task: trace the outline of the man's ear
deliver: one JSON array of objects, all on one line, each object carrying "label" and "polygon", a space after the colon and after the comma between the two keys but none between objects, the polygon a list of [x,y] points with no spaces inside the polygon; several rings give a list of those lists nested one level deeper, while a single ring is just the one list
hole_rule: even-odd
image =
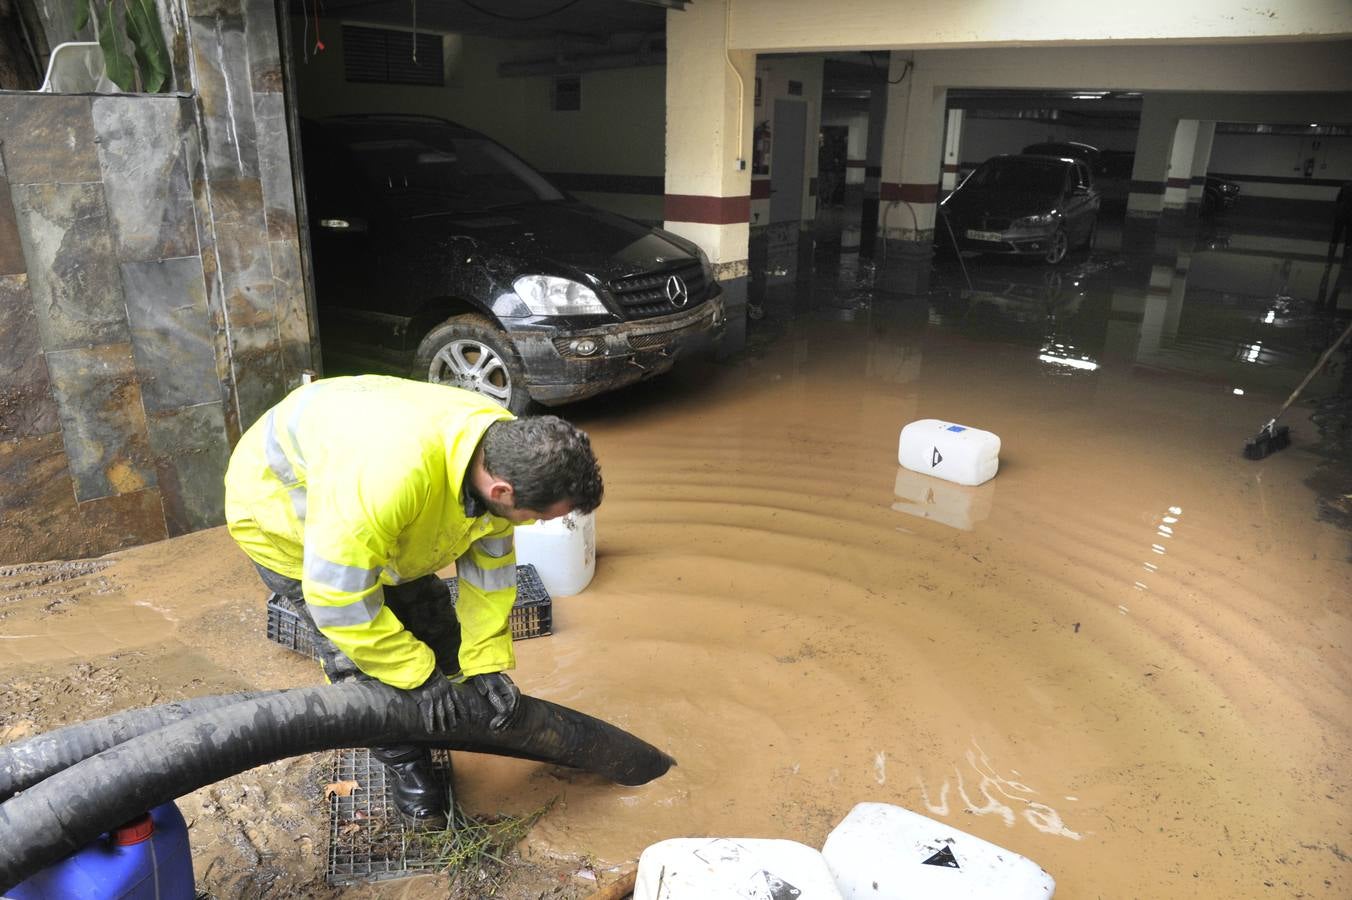
[{"label": "man's ear", "polygon": [[492,479],[488,488],[487,496],[493,503],[510,507],[514,505],[514,488],[510,483],[503,479],[491,476]]}]

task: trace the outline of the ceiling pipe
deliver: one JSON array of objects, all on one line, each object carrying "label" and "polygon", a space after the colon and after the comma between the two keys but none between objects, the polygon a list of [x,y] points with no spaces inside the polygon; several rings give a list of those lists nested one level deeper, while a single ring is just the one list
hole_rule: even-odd
[{"label": "ceiling pipe", "polygon": [[646,35],[635,49],[615,52],[574,54],[562,50],[554,56],[499,63],[498,72],[500,77],[522,77],[579,74],[590,71],[651,66],[666,66],[665,39],[664,34]]}]

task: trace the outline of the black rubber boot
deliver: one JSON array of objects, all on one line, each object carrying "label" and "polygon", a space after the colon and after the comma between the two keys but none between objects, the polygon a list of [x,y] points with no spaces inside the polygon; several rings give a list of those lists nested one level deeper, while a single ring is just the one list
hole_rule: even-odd
[{"label": "black rubber boot", "polygon": [[436,776],[428,748],[403,744],[396,747],[371,748],[371,755],[386,766],[394,804],[405,824],[416,830],[439,830],[447,828],[446,792]]}]

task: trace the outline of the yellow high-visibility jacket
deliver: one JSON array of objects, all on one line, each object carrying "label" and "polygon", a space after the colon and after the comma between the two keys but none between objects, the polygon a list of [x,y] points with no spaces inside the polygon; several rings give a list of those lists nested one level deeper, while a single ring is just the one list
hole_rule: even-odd
[{"label": "yellow high-visibility jacket", "polygon": [[506,670],[515,664],[508,619],[517,595],[512,523],[485,512],[476,516],[463,485],[474,453],[488,425],[514,416],[478,393],[381,375],[320,379],[291,393],[244,433],[231,458],[225,478],[227,529],[250,558],[270,570],[301,581],[306,605],[319,629],[367,675],[401,689],[416,687],[429,677],[436,663],[433,650],[406,630],[383,602],[383,586],[431,574],[455,561],[460,586],[456,610],[463,633],[458,659],[464,676]]}]

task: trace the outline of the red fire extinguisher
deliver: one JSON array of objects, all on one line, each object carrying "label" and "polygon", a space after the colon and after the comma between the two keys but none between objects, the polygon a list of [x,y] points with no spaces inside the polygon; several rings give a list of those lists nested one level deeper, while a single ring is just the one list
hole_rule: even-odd
[{"label": "red fire extinguisher", "polygon": [[772,142],[772,138],[770,126],[768,120],[758,124],[754,129],[753,140],[753,174],[768,174]]}]

